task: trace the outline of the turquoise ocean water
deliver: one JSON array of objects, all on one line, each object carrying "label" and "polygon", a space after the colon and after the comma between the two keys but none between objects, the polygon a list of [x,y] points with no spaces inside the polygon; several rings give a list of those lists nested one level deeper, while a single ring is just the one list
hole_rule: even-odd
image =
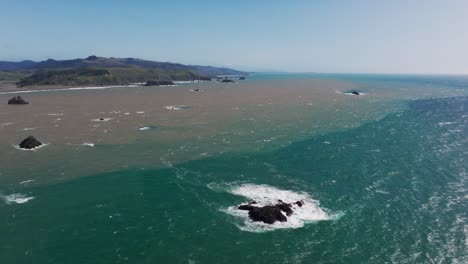
[{"label": "turquoise ocean water", "polygon": [[[96,175],[45,186],[11,186],[4,188],[0,205],[0,263],[468,263],[468,97],[447,94],[443,98],[403,99],[398,102],[406,105],[405,111],[392,113],[379,120],[366,123],[358,127],[311,136],[284,147],[262,152],[228,153],[153,170],[143,170],[136,168]],[[391,89],[405,90],[415,86],[424,91],[424,87],[445,89],[449,91],[467,91],[468,80],[462,77],[380,76],[318,76],[341,79],[358,84],[364,92]],[[254,223],[232,208],[251,199],[270,201],[277,199],[304,199],[307,203],[305,209],[298,210],[288,223],[271,226]],[[281,78],[268,76],[258,78]]]}]

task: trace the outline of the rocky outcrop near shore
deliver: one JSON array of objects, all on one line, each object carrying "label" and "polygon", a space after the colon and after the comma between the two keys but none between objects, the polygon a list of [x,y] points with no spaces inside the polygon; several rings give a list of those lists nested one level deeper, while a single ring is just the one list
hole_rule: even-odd
[{"label": "rocky outcrop near shore", "polygon": [[169,81],[147,81],[145,85],[143,86],[163,86],[174,85],[174,82],[167,80]]},{"label": "rocky outcrop near shore", "polygon": [[28,104],[30,103],[26,101],[20,96],[16,96],[12,98],[8,101],[9,106],[10,105],[23,105]]},{"label": "rocky outcrop near shore", "polygon": [[19,146],[22,149],[33,149],[38,147],[42,145],[44,145],[32,136],[29,136],[20,143]]}]

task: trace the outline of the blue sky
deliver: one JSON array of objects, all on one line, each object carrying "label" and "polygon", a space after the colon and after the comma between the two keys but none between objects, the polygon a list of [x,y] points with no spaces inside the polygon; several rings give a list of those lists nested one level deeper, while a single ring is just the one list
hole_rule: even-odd
[{"label": "blue sky", "polygon": [[225,66],[246,70],[266,70],[308,72],[416,73],[468,73],[468,0],[381,1],[377,0],[345,1],[298,0],[278,1],[248,0],[226,1],[202,0],[198,1],[118,0],[86,0],[76,1],[54,0],[0,0],[0,60],[19,60],[26,59],[41,60],[49,58],[66,59],[91,55],[121,57],[133,57],[190,64]]}]

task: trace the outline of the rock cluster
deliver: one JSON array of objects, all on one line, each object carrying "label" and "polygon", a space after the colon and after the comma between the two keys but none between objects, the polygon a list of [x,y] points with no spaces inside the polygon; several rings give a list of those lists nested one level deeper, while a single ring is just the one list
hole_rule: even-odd
[{"label": "rock cluster", "polygon": [[[254,221],[260,221],[268,224],[272,224],[277,221],[282,222],[287,222],[287,218],[293,214],[293,205],[289,203],[284,203],[283,201],[279,200],[277,204],[271,205],[261,206],[263,207],[256,206],[257,202],[253,201],[247,204],[240,205],[238,208],[240,210],[244,210],[249,211],[249,217]],[[299,201],[292,203],[300,207],[304,205],[304,201]]]},{"label": "rock cluster", "polygon": [[174,82],[170,81],[147,81],[145,85],[143,86],[159,86],[174,85]]}]

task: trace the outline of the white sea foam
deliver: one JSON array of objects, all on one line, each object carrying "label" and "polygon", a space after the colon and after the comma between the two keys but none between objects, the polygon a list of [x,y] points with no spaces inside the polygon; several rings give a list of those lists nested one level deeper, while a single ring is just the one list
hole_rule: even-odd
[{"label": "white sea foam", "polygon": [[[262,222],[255,222],[250,219],[248,215],[248,211],[237,209],[238,205],[228,207],[227,209],[223,209],[223,211],[234,216],[241,218],[244,224],[238,226],[242,231],[257,232],[261,232],[287,228],[301,228],[307,223],[309,223],[324,220],[336,219],[339,214],[329,214],[326,210],[321,208],[319,201],[311,198],[310,195],[304,192],[296,192],[288,190],[283,190],[267,185],[243,184],[229,190],[232,194],[245,197],[250,201],[253,200],[257,202],[257,206],[262,206],[274,204],[281,200],[287,203],[292,203],[303,200],[304,204],[301,208],[293,203],[293,209],[294,213],[289,217],[287,222],[276,222],[273,224],[266,224]],[[211,188],[214,186],[208,186]]]},{"label": "white sea foam", "polygon": [[169,106],[165,106],[166,109],[171,110],[178,110],[187,109],[191,108],[189,106],[181,105],[171,105]]},{"label": "white sea foam", "polygon": [[31,200],[35,198],[36,197],[29,197],[24,194],[19,193],[15,193],[15,194],[6,195],[0,194],[0,199],[1,199],[7,204],[15,203],[18,204],[22,204],[26,203]]},{"label": "white sea foam", "polygon": [[27,90],[18,91],[4,92],[0,92],[0,95],[12,94],[31,93],[46,92],[65,91],[87,90],[95,90],[110,89],[114,88],[131,87],[138,87],[141,85],[127,85],[123,86],[108,86],[88,87],[81,87],[65,88],[55,89]]},{"label": "white sea foam", "polygon": [[23,131],[31,131],[37,129],[35,128],[23,128]]},{"label": "white sea foam", "polygon": [[30,183],[36,181],[34,180],[26,180],[19,183],[20,184],[25,184]]},{"label": "white sea foam", "polygon": [[449,125],[456,124],[456,122],[452,122],[448,121],[446,122],[441,122],[437,124],[440,126],[444,126]]},{"label": "white sea foam", "polygon": [[138,129],[141,131],[149,130],[151,128],[149,127],[142,127]]},{"label": "white sea foam", "polygon": [[93,143],[83,143],[81,144],[82,146],[95,147],[95,144]]},{"label": "white sea foam", "polygon": [[144,114],[146,112],[142,111],[137,111],[136,114]]}]

